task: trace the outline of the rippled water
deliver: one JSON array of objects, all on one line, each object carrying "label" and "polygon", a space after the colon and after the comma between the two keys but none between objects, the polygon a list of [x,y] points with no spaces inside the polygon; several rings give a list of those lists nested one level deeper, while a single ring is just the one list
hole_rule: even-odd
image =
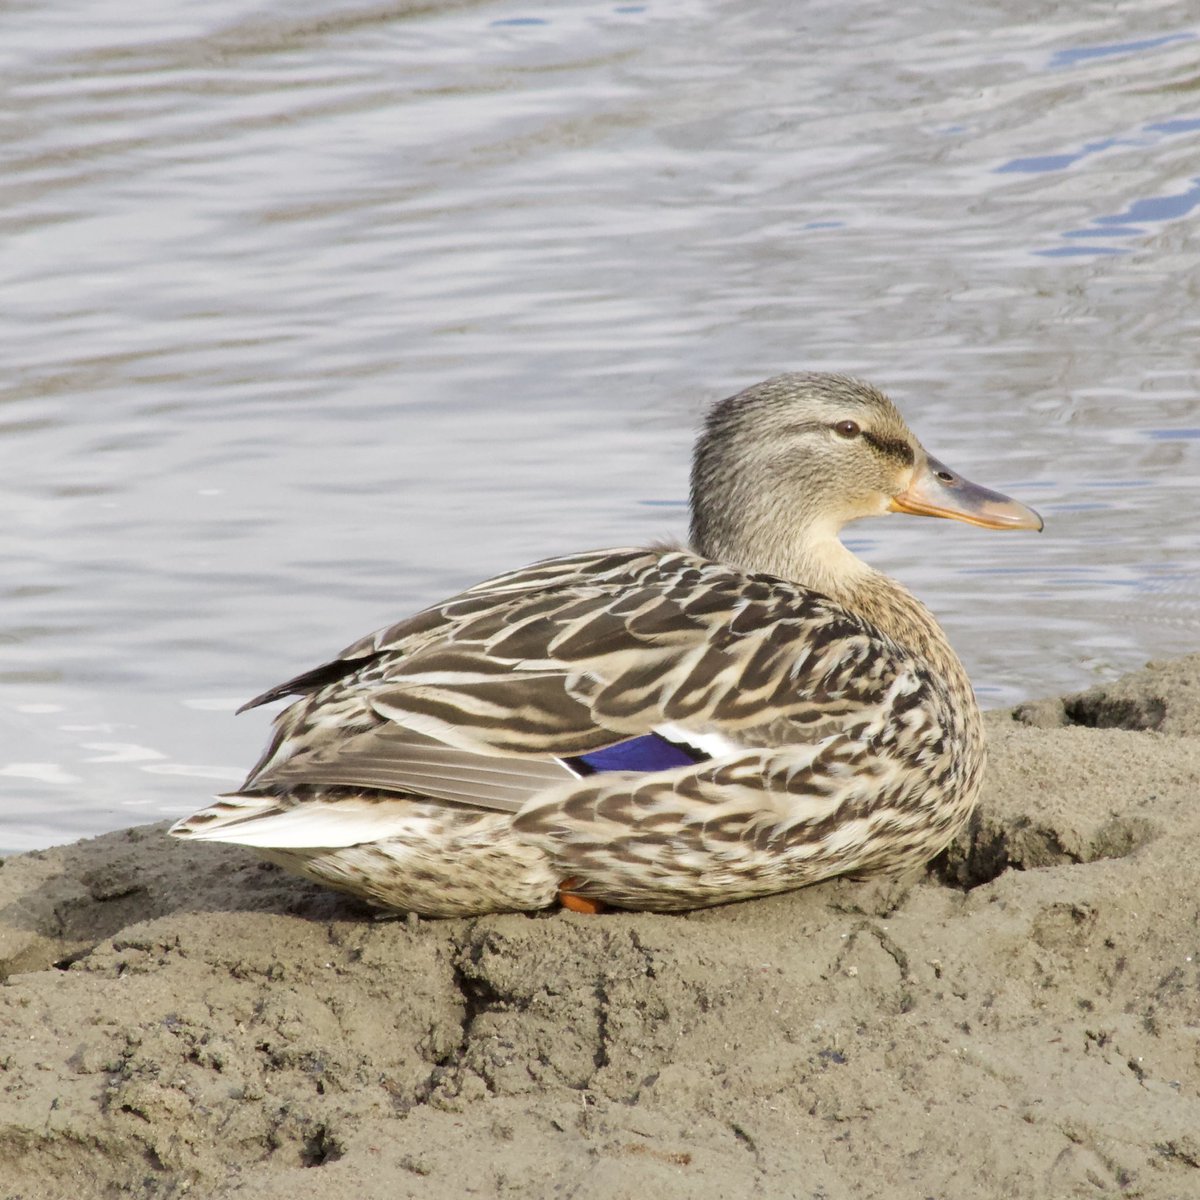
[{"label": "rippled water", "polygon": [[1081,3],[1044,17],[1036,6],[732,3],[516,5],[236,2],[134,6],[110,3],[7,6],[0,14],[3,119],[0,447],[4,577],[0,627],[0,847],[23,848],[189,810],[240,778],[266,733],[260,714],[233,719],[235,704],[372,628],[501,568],[568,549],[634,542],[683,530],[688,445],[702,404],[784,368],[849,370],[889,388],[931,450],[972,478],[1020,496],[1048,517],[1040,539],[899,518],[855,528],[855,547],[920,593],[943,619],[988,704],[1061,691],[1200,644],[1197,384],[1200,24],[1190,3]]}]

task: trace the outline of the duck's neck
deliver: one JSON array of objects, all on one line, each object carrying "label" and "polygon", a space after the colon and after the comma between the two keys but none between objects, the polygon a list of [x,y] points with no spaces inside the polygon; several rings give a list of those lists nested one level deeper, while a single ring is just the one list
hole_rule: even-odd
[{"label": "duck's neck", "polygon": [[940,626],[928,608],[896,580],[863,564],[866,573],[856,581],[847,580],[828,594],[845,608],[864,618],[899,644],[915,652],[933,667],[944,680],[972,697],[973,691],[965,670]]}]

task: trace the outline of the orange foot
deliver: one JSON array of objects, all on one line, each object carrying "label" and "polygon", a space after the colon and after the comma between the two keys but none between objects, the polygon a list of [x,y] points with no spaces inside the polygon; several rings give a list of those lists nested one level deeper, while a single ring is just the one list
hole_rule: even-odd
[{"label": "orange foot", "polygon": [[562,906],[570,911],[590,915],[594,915],[604,912],[606,907],[602,901],[581,896],[568,889],[577,885],[577,881],[573,878],[568,878],[559,884],[559,899]]}]

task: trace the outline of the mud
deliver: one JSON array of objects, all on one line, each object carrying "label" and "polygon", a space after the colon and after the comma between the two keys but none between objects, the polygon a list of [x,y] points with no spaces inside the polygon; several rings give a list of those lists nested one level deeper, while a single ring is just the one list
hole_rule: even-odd
[{"label": "mud", "polygon": [[988,715],[991,761],[983,799],[970,831],[922,876],[899,881],[845,882],[686,916],[545,914],[439,921],[386,920],[228,847],[177,844],[155,825],[5,860],[0,869],[0,1194],[29,1200],[196,1197],[572,1197],[578,1200],[760,1196],[812,1198],[1198,1196],[1200,1185],[1200,656],[1157,666],[1091,692]]}]

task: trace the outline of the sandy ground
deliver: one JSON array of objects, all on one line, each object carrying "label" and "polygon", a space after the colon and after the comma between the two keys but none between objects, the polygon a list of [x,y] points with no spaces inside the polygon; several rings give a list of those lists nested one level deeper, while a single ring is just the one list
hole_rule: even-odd
[{"label": "sandy ground", "polygon": [[929,874],[905,882],[837,883],[688,916],[547,914],[443,921],[385,921],[230,848],[174,843],[155,825],[5,860],[0,871],[0,1195],[13,1198],[172,1197],[339,1198],[500,1196],[672,1200],[677,1197],[1200,1197],[1200,655],[1079,695],[988,716],[993,757],[976,825]]}]

